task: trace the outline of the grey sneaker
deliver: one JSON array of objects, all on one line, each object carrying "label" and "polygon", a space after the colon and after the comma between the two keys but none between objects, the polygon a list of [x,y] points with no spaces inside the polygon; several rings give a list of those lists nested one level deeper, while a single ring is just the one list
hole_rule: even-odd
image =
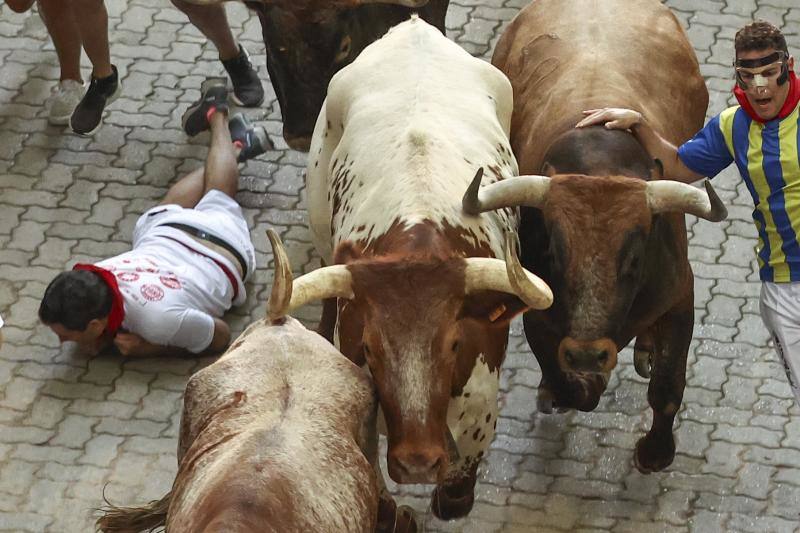
[{"label": "grey sneaker", "polygon": [[48,110],[48,119],[51,124],[56,125],[67,125],[75,109],[83,97],[84,93],[85,84],[74,80],[61,80],[59,84],[53,87],[52,95],[45,104]]},{"label": "grey sneaker", "polygon": [[252,126],[244,115],[238,113],[229,120],[229,129],[233,143],[241,147],[237,160],[239,163],[258,156],[275,147],[268,137],[264,128],[260,126]]},{"label": "grey sneaker", "polygon": [[182,125],[185,132],[190,136],[194,136],[202,132],[210,129],[209,116],[214,110],[228,112],[228,97],[226,85],[224,78],[209,78],[202,83],[201,88],[201,95],[200,99],[187,109],[182,118]]}]

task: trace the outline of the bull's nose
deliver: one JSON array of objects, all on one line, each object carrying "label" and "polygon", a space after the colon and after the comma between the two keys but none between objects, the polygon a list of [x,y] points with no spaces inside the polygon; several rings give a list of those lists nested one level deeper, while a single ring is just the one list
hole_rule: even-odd
[{"label": "bull's nose", "polygon": [[388,466],[390,476],[396,483],[436,483],[446,464],[447,456],[443,448],[435,447],[428,447],[416,449],[399,449],[389,453]]},{"label": "bull's nose", "polygon": [[600,367],[604,366],[608,361],[609,355],[607,350],[585,350],[581,351],[565,350],[565,359],[570,368],[577,371],[596,371]]},{"label": "bull's nose", "polygon": [[616,364],[617,354],[616,345],[609,339],[603,339],[592,341],[579,341],[568,337],[561,341],[559,348],[559,363],[564,371],[597,373],[607,372],[613,369]]},{"label": "bull's nose", "polygon": [[311,135],[297,135],[284,131],[283,136],[286,142],[290,148],[295,150],[304,152],[308,152],[310,147],[311,141]]}]

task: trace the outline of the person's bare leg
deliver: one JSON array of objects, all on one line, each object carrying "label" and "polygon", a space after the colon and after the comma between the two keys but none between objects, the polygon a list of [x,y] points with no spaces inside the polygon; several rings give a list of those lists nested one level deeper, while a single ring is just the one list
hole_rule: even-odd
[{"label": "person's bare leg", "polygon": [[201,5],[191,4],[183,0],[172,0],[173,5],[188,16],[191,23],[200,30],[202,34],[214,44],[218,51],[221,60],[231,59],[239,54],[239,48],[232,34],[227,18],[224,4],[212,5]]},{"label": "person's bare leg", "polygon": [[238,181],[239,175],[237,163],[237,152],[231,140],[228,124],[228,118],[226,112],[214,111],[208,119],[211,131],[211,143],[206,161],[204,178],[205,182],[204,193],[212,189],[218,190],[234,198],[238,190]]},{"label": "person's bare leg", "polygon": [[204,167],[198,167],[172,185],[159,205],[176,204],[186,208],[193,208],[201,199],[204,193]]},{"label": "person's bare leg", "polygon": [[105,5],[103,0],[69,0],[73,8],[76,22],[78,26],[83,47],[93,66],[92,77],[97,78],[105,78],[113,74],[110,58],[108,35],[108,17]]},{"label": "person's bare leg", "polygon": [[74,14],[69,2],[64,0],[39,0],[39,9],[40,15],[46,26],[57,53],[60,67],[60,81],[72,80],[82,83],[80,68],[81,48],[81,38]]}]

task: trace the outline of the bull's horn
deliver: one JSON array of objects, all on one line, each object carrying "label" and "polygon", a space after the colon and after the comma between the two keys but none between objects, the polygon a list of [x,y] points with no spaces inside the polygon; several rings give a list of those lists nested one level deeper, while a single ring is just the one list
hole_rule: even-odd
[{"label": "bull's horn", "polygon": [[506,261],[494,258],[480,258],[474,257],[465,259],[465,290],[467,294],[483,290],[493,290],[516,295],[527,305],[534,309],[546,309],[552,304],[553,296],[551,289],[543,280],[522,267],[517,256],[515,242],[516,236],[510,232],[506,232]]},{"label": "bull's horn", "polygon": [[352,299],[354,295],[352,288],[352,275],[346,265],[331,265],[314,270],[296,279],[293,285],[293,292],[289,308],[290,312],[309,303],[330,298],[339,298]]},{"label": "bull's horn", "polygon": [[481,188],[480,185],[484,170],[480,168],[462,199],[462,207],[465,212],[472,215],[477,215],[483,212],[506,207],[516,207],[521,205],[540,208],[543,204],[550,186],[550,177],[536,175],[512,177],[486,186]]},{"label": "bull's horn", "polygon": [[653,214],[669,212],[684,212],[714,222],[723,221],[727,216],[727,210],[708,180],[705,181],[705,192],[691,185],[669,180],[660,180],[647,183],[647,198],[649,206]]},{"label": "bull's horn", "polygon": [[268,302],[267,311],[268,318],[273,322],[279,321],[290,312],[308,303],[333,297],[349,299],[353,297],[351,274],[345,265],[336,265],[320,268],[293,280],[290,264],[284,248],[277,234],[270,229],[268,235],[275,259],[275,274],[271,294]]},{"label": "bull's horn", "polygon": [[271,245],[274,257],[275,268],[272,287],[269,299],[267,305],[267,316],[271,323],[275,323],[281,321],[288,312],[293,290],[293,277],[288,258],[279,236],[273,229],[267,229],[267,235]]}]

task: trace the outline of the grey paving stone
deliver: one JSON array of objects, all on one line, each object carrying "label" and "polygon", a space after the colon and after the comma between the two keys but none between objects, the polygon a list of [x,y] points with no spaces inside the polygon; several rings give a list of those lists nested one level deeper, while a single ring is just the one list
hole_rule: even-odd
[{"label": "grey paving stone", "polygon": [[[107,0],[112,20],[112,53],[123,74],[124,95],[112,105],[100,135],[85,139],[47,126],[41,102],[57,76],[57,62],[40,19],[35,14],[17,15],[0,6],[0,311],[9,324],[0,359],[15,373],[0,373],[9,406],[0,408],[0,506],[0,530],[75,532],[90,530],[89,509],[100,504],[103,483],[117,504],[158,498],[168,489],[176,466],[174,456],[181,394],[186,378],[202,364],[191,361],[124,361],[113,358],[80,359],[67,349],[59,351],[54,335],[36,322],[36,305],[48,281],[71,261],[125,251],[138,214],[158,201],[177,174],[195,168],[206,155],[205,140],[187,140],[176,123],[205,76],[223,73],[214,49],[177,9],[141,1]],[[468,519],[447,524],[429,517],[427,490],[409,489],[408,501],[417,507],[427,531],[493,532],[600,531],[791,531],[798,517],[789,514],[800,486],[799,414],[758,316],[758,282],[752,259],[755,240],[749,195],[733,171],[727,171],[713,182],[729,208],[729,221],[718,225],[690,220],[690,254],[695,272],[696,336],[678,429],[678,458],[666,472],[643,477],[632,465],[633,446],[650,424],[645,382],[634,376],[629,363],[620,366],[596,413],[543,416],[535,411],[535,392],[541,375],[518,326],[512,330],[498,434],[478,486],[478,503]],[[266,126],[278,148],[243,167],[239,199],[248,209],[260,265],[247,305],[228,316],[237,331],[262,312],[271,257],[263,233],[266,226],[277,226],[290,246],[296,272],[316,267],[301,198],[305,155],[285,149],[274,91],[267,83],[267,102],[251,115]],[[800,19],[795,0],[667,0],[692,39],[711,93],[711,114],[731,105],[729,72],[735,29],[753,16],[782,17],[789,31]],[[447,20],[448,33],[472,53],[487,58],[502,29],[527,0],[455,0]],[[248,47],[266,83],[265,61],[257,18],[239,5],[228,8],[235,35]],[[314,322],[320,307],[304,309],[300,317]],[[26,384],[8,401],[8,382]],[[27,508],[44,511],[38,515],[24,514]],[[800,45],[790,33],[790,47]]]}]

